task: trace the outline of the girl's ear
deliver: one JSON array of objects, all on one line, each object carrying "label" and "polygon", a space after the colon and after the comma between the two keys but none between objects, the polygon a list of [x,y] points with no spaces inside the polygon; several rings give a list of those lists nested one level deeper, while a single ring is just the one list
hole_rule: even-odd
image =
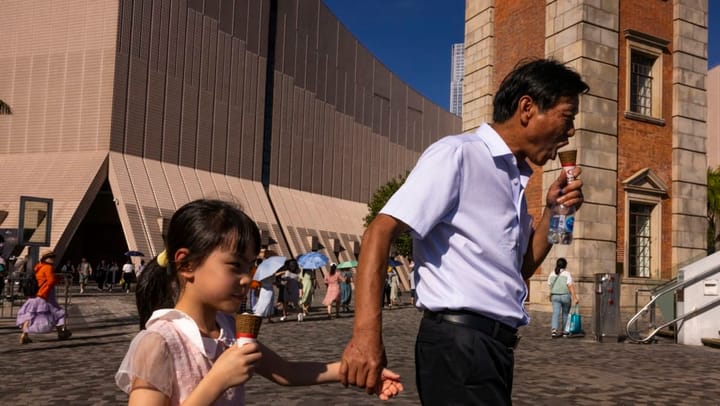
[{"label": "girl's ear", "polygon": [[191,281],[193,274],[188,264],[184,263],[185,258],[189,255],[189,250],[186,248],[181,248],[176,251],[174,258],[174,261],[176,268],[178,274],[182,276],[186,280]]}]

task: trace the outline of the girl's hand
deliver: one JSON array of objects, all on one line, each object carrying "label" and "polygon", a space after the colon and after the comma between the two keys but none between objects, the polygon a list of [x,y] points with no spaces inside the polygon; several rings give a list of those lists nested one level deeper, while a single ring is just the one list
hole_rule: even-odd
[{"label": "girl's hand", "polygon": [[383,369],[381,376],[381,383],[378,387],[376,392],[381,400],[387,400],[397,395],[405,389],[400,381],[400,376],[394,372],[388,369]]},{"label": "girl's hand", "polygon": [[254,365],[262,356],[259,345],[255,343],[249,343],[242,346],[234,345],[224,351],[221,355],[215,362],[208,374],[207,377],[213,376],[213,379],[217,379],[223,388],[225,389],[245,383],[251,378],[254,372]]}]

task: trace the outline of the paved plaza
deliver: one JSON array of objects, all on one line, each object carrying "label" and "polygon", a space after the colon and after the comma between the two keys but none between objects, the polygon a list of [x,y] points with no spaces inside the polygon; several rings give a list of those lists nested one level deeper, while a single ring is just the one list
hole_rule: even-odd
[{"label": "paved plaza", "polygon": [[[522,331],[523,338],[517,351],[513,400],[515,405],[679,405],[720,405],[720,350],[677,345],[666,341],[648,345],[621,343],[596,343],[590,338],[551,339],[549,335],[549,313],[533,312],[533,323]],[[73,296],[69,322],[74,335],[69,341],[57,341],[54,334],[33,335],[34,343],[22,346],[18,342],[18,331],[6,305],[0,318],[0,405],[122,405],[128,398],[115,387],[113,376],[137,328],[133,295],[98,293]],[[286,321],[263,325],[260,335],[262,341],[289,359],[328,361],[338,359],[351,333],[352,318],[350,314],[336,320],[327,320],[318,310],[302,323]],[[380,401],[353,388],[345,389],[340,384],[291,388],[280,387],[259,376],[247,383],[247,404],[318,405],[379,405]],[[390,366],[404,377],[405,392],[388,403],[394,405],[419,405],[414,379],[414,338],[421,315],[413,308],[406,306],[384,312],[384,338]],[[588,330],[591,322],[585,316],[584,325]]]}]

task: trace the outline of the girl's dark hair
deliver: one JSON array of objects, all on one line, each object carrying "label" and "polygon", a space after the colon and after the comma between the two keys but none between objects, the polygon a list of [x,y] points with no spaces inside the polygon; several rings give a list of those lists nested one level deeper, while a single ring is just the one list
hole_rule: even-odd
[{"label": "girl's dark hair", "polygon": [[335,264],[331,264],[329,272],[330,275],[334,275],[336,271],[337,267],[337,265]]},{"label": "girl's dark hair", "polygon": [[567,262],[565,258],[560,258],[556,261],[555,274],[558,275],[564,268],[565,270],[567,266]]},{"label": "girl's dark hair", "polygon": [[[166,267],[161,267],[155,257],[148,263],[138,279],[136,294],[136,302],[140,319],[140,329],[145,328],[145,324],[155,310],[163,308],[172,308],[175,304],[179,292],[182,287],[178,283],[178,270],[186,267],[193,268],[201,265],[216,248],[223,248],[243,253],[250,247],[256,254],[260,248],[260,232],[255,222],[237,207],[225,201],[200,199],[186,204],[178,209],[171,218],[167,233],[166,252],[168,262]],[[190,252],[179,264],[174,262],[176,251],[184,247]]]},{"label": "girl's dark hair", "polygon": [[535,60],[522,60],[503,80],[493,100],[493,122],[498,123],[503,123],[512,117],[517,109],[520,98],[525,95],[530,96],[538,106],[541,112],[549,109],[555,106],[561,97],[571,96],[573,97],[589,91],[589,86],[583,81],[578,73],[557,61],[549,59],[537,59]]}]

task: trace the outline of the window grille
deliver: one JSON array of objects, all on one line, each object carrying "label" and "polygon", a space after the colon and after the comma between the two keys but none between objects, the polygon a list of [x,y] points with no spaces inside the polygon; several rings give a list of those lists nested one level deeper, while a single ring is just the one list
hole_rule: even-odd
[{"label": "window grille", "polygon": [[652,205],[633,203],[631,201],[629,209],[629,276],[650,278],[651,250],[651,214],[653,207]]},{"label": "window grille", "polygon": [[654,57],[636,52],[631,53],[631,80],[630,111],[647,116],[652,116],[652,83],[653,85],[652,69],[656,58]]}]

